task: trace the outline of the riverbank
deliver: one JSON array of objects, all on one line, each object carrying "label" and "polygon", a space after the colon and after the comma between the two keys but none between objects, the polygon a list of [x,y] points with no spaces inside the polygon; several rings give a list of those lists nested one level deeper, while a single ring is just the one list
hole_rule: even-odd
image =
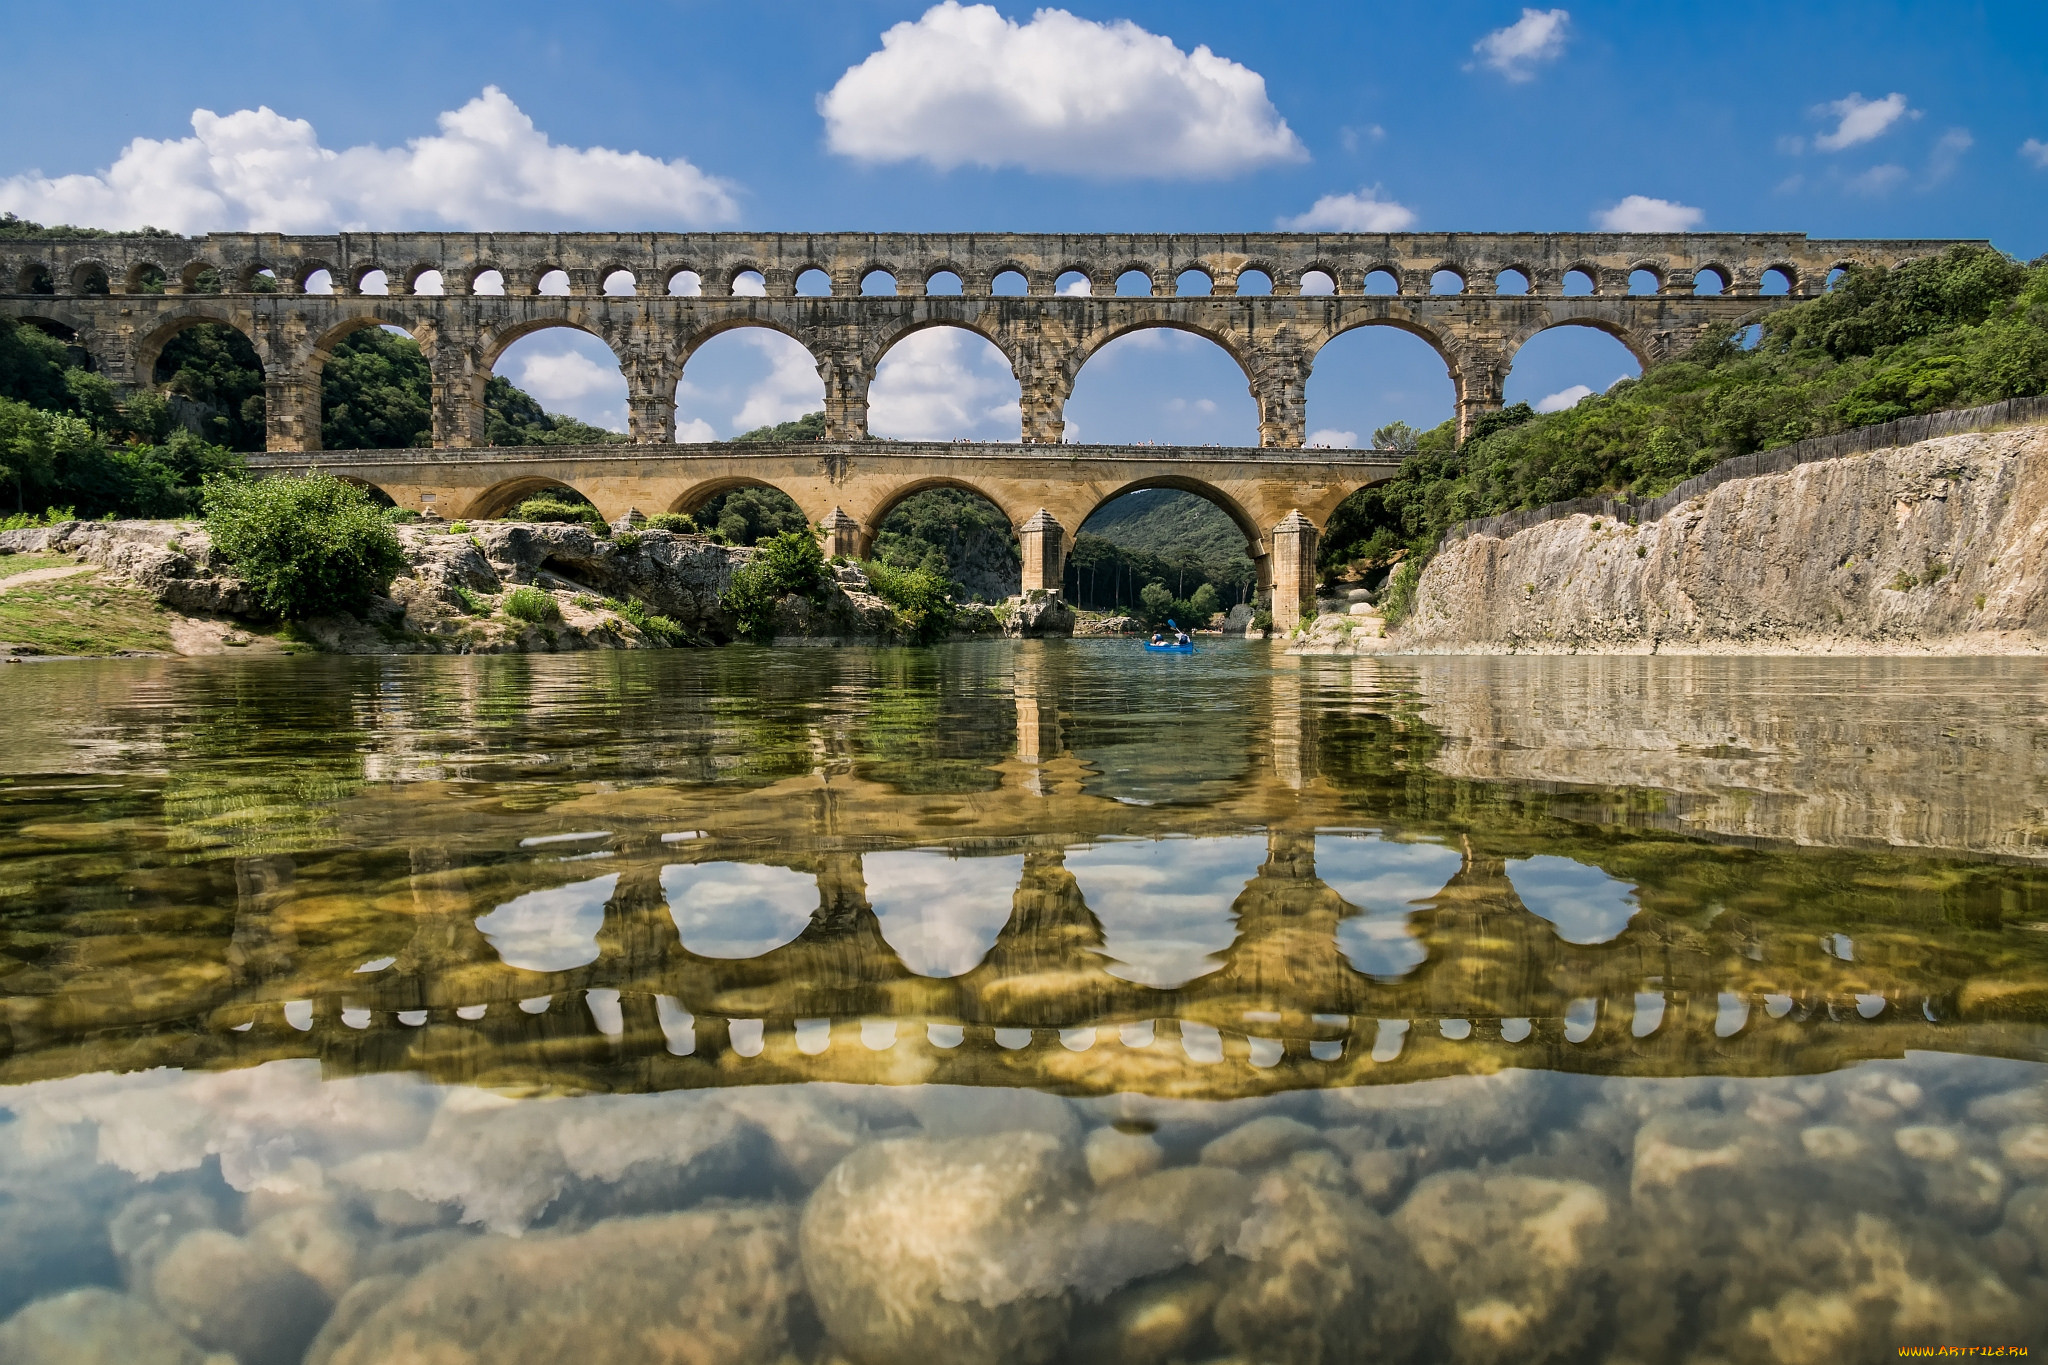
[{"label": "riverbank", "polygon": [[1383,633],[1351,616],[1320,614],[1290,648],[1300,654],[1613,653],[1936,655],[2045,653],[2048,645],[2048,427],[1952,436],[1723,483],[1652,521],[1633,524],[1593,515],[1568,515],[1505,535],[1475,534],[1447,542],[1422,573],[1408,617]]},{"label": "riverbank", "polygon": [[[195,521],[72,522],[0,533],[0,657],[317,651],[355,654],[556,652],[720,644],[738,637],[738,625],[720,602],[735,570],[754,559],[753,549],[717,543],[707,536],[646,530],[597,535],[583,525],[514,522],[424,523],[394,527],[407,561],[398,579],[359,616],[323,617],[283,624],[267,618]],[[836,564],[814,594],[785,596],[776,606],[774,639],[786,643],[896,642],[915,634],[894,606],[875,593],[858,564]],[[947,632],[954,638],[1071,631],[1071,614],[1053,600],[960,605]]]}]

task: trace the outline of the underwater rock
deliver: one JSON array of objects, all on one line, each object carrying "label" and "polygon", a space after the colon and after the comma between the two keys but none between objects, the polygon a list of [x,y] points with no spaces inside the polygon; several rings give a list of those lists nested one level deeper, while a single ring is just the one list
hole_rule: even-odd
[{"label": "underwater rock", "polygon": [[316,1283],[293,1266],[220,1229],[202,1229],[186,1235],[159,1261],[152,1279],[152,1297],[168,1318],[201,1345],[231,1353],[241,1365],[297,1365],[328,1314],[332,1302]]},{"label": "underwater rock", "polygon": [[1453,1298],[1445,1358],[1463,1365],[1580,1359],[1597,1324],[1600,1282],[1605,1276],[1611,1207],[1607,1195],[1593,1184],[1501,1171],[1458,1170],[1424,1178],[1390,1220],[1413,1244],[1421,1262]]},{"label": "underwater rock", "polygon": [[1083,1154],[1091,1179],[1099,1188],[1119,1181],[1148,1174],[1157,1169],[1164,1161],[1164,1151],[1158,1141],[1149,1134],[1124,1133],[1111,1126],[1105,1126],[1090,1132],[1083,1146]]},{"label": "underwater rock", "polygon": [[94,1285],[36,1301],[0,1325],[0,1359],[11,1365],[233,1365],[218,1358],[210,1358],[156,1309],[138,1298]]},{"label": "underwater rock", "polygon": [[218,1212],[212,1201],[191,1190],[143,1193],[128,1201],[108,1224],[107,1236],[128,1288],[147,1293],[159,1260],[190,1232],[219,1226]]},{"label": "underwater rock", "polygon": [[1267,1115],[1247,1122],[1207,1144],[1199,1157],[1204,1164],[1244,1169],[1262,1167],[1303,1148],[1322,1144],[1324,1138],[1318,1130],[1296,1119],[1281,1115]]},{"label": "underwater rock", "polygon": [[1099,1298],[1131,1281],[1187,1265],[1199,1265],[1230,1246],[1250,1212],[1252,1183],[1241,1174],[1222,1167],[1179,1167],[1114,1184],[1096,1197],[1076,1233],[1071,1278],[1090,1298]]},{"label": "underwater rock", "polygon": [[1333,1153],[1301,1152],[1288,1166],[1260,1178],[1252,1195],[1251,1208],[1229,1249],[1250,1265],[1225,1276],[1226,1289],[1214,1313],[1219,1338],[1249,1358],[1278,1365],[1312,1365],[1358,1357],[1363,1347],[1375,1361],[1412,1359],[1428,1339],[1439,1311],[1435,1287],[1403,1237],[1352,1193],[1329,1182],[1346,1179]]},{"label": "underwater rock", "polygon": [[1357,1086],[1325,1091],[1318,1097],[1325,1117],[1330,1123],[1365,1128],[1384,1146],[1409,1150],[1421,1171],[1468,1163],[1483,1155],[1496,1159],[1528,1144],[1534,1129],[1543,1086],[1533,1073],[1517,1070],[1479,1076],[1456,1076],[1402,1085]]},{"label": "underwater rock", "polygon": [[779,1086],[721,1092],[716,1098],[734,1115],[767,1134],[785,1167],[808,1190],[863,1140],[866,1124],[856,1108],[803,1087]]},{"label": "underwater rock", "polygon": [[320,1286],[331,1299],[339,1296],[356,1280],[361,1240],[341,1208],[332,1201],[308,1204],[278,1212],[254,1226],[247,1235],[248,1244],[260,1254],[296,1268]]},{"label": "underwater rock", "polygon": [[1065,1140],[1040,1132],[1012,1132],[989,1136],[941,1140],[919,1137],[877,1141],[857,1150],[824,1178],[806,1206],[800,1231],[804,1271],[820,1318],[840,1348],[862,1365],[888,1365],[905,1360],[981,1361],[1028,1365],[1054,1358],[1062,1348],[1071,1309],[1069,1240],[1082,1195],[1081,1163]]},{"label": "underwater rock", "polygon": [[905,1107],[920,1121],[926,1135],[936,1139],[989,1135],[1012,1132],[1045,1134],[1067,1144],[1080,1139],[1081,1119],[1074,1105],[1057,1096],[1026,1089],[997,1089],[950,1085],[924,1085],[903,1095]]},{"label": "underwater rock", "polygon": [[1210,1329],[1210,1315],[1223,1290],[1214,1276],[1189,1272],[1134,1285],[1111,1296],[1078,1327],[1066,1358],[1078,1365],[1159,1365],[1186,1357]]},{"label": "underwater rock", "polygon": [[[326,1354],[322,1365],[387,1365],[398,1360],[473,1365],[753,1365],[774,1361],[789,1348],[791,1305],[801,1288],[793,1235],[794,1210],[757,1204],[607,1221],[575,1235],[536,1234],[522,1239],[482,1238],[444,1258],[376,1304],[346,1339]],[[386,1286],[365,1281],[357,1290],[366,1301],[383,1293]]]}]

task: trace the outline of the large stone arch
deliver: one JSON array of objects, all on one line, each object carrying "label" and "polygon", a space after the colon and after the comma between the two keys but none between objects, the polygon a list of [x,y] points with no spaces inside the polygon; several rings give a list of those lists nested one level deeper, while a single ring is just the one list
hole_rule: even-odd
[{"label": "large stone arch", "polygon": [[246,315],[238,318],[232,310],[218,307],[192,307],[158,319],[155,326],[136,341],[132,354],[132,382],[139,387],[146,387],[154,383],[155,366],[165,346],[179,333],[200,325],[223,325],[237,331],[248,341],[267,377],[273,365],[265,350],[263,333],[253,326]]},{"label": "large stone arch", "polygon": [[1103,326],[1085,333],[1064,359],[1063,367],[1070,387],[1087,363],[1109,345],[1125,337],[1142,331],[1159,329],[1183,332],[1197,336],[1214,344],[1230,356],[1244,374],[1249,388],[1256,399],[1256,375],[1251,361],[1237,342],[1228,332],[1179,318],[1169,317],[1140,317]]},{"label": "large stone arch", "polygon": [[866,537],[870,539],[883,520],[901,504],[917,494],[939,488],[951,488],[978,496],[993,506],[1008,519],[1013,534],[1017,534],[1038,508],[1037,501],[1027,496],[1004,496],[1004,490],[963,474],[939,473],[888,486],[865,496],[849,498],[856,504],[843,508],[861,524]]},{"label": "large stone arch", "polygon": [[[1099,509],[1128,494],[1154,489],[1170,489],[1202,497],[1226,513],[1247,539],[1247,555],[1258,565],[1269,555],[1268,528],[1261,526],[1256,512],[1215,483],[1190,476],[1163,473],[1139,478],[1116,486],[1107,492],[1093,497],[1081,505],[1069,535],[1077,535],[1082,524]],[[1261,567],[1261,584],[1265,587],[1265,570]]]},{"label": "large stone arch", "polygon": [[1305,348],[1304,377],[1312,372],[1317,357],[1326,346],[1340,336],[1372,327],[1388,327],[1416,337],[1428,344],[1444,363],[1447,372],[1455,383],[1458,366],[1456,349],[1449,338],[1412,316],[1401,313],[1353,314],[1340,318],[1336,324],[1314,334]]},{"label": "large stone arch", "polygon": [[498,482],[473,495],[467,504],[458,515],[467,518],[483,520],[499,517],[535,493],[552,488],[566,488],[587,499],[589,495],[568,480],[536,474],[519,476]]},{"label": "large stone arch", "polygon": [[790,498],[813,525],[823,522],[831,509],[831,504],[820,509],[813,490],[804,487],[790,488],[772,478],[749,472],[739,473],[735,472],[700,478],[671,499],[664,511],[693,514],[715,496],[741,488],[754,487],[771,489]]},{"label": "large stone arch", "polygon": [[907,318],[892,328],[872,327],[863,329],[863,359],[867,378],[872,382],[883,359],[902,341],[915,334],[945,328],[967,331],[993,344],[1010,365],[1012,376],[1022,382],[1018,337],[1004,329],[987,326],[982,314],[972,316]]},{"label": "large stone arch", "polygon": [[1503,338],[1509,364],[1528,342],[1542,333],[1568,327],[1582,327],[1603,332],[1620,342],[1646,371],[1654,361],[1650,344],[1616,319],[1591,312],[1561,317],[1553,316],[1510,331]]}]

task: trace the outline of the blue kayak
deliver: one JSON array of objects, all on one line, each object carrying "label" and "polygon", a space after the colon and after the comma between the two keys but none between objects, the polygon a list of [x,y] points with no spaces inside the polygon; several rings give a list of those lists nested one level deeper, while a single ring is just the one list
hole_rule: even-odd
[{"label": "blue kayak", "polygon": [[1167,653],[1190,654],[1194,653],[1196,648],[1193,643],[1183,644],[1155,644],[1146,641],[1143,646],[1146,652],[1159,653]]}]

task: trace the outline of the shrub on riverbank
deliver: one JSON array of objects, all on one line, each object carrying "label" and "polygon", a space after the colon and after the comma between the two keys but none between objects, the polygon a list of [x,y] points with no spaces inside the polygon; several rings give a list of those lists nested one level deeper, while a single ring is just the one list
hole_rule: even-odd
[{"label": "shrub on riverbank", "polygon": [[289,620],[359,611],[385,591],[408,560],[384,513],[363,489],[333,476],[315,474],[244,481],[213,477],[204,489],[206,526],[213,546],[228,561],[266,610]]},{"label": "shrub on riverbank", "polygon": [[870,561],[863,566],[873,592],[897,610],[907,632],[919,642],[928,642],[944,630],[954,616],[956,605],[949,593],[950,584],[946,575],[932,568],[898,569],[879,561]]},{"label": "shrub on riverbank", "polygon": [[[2048,393],[2048,258],[2027,267],[1987,248],[1963,246],[1898,268],[1849,270],[1826,295],[1762,314],[1752,330],[1706,338],[1686,353],[1562,412],[1538,414],[1523,404],[1482,418],[1471,439],[1459,445],[1454,421],[1422,434],[1404,433],[1398,448],[1412,448],[1395,479],[1347,498],[1330,521],[1320,560],[1327,567],[1356,559],[1386,565],[1403,552],[1426,556],[1447,528],[1466,519],[1606,492],[1652,497],[1725,459],[1899,417]],[[1374,442],[1394,449],[1391,428]]]},{"label": "shrub on riverbank", "polygon": [[513,589],[504,599],[503,608],[508,617],[532,624],[538,624],[561,620],[562,613],[553,596],[535,587],[528,585]]}]

